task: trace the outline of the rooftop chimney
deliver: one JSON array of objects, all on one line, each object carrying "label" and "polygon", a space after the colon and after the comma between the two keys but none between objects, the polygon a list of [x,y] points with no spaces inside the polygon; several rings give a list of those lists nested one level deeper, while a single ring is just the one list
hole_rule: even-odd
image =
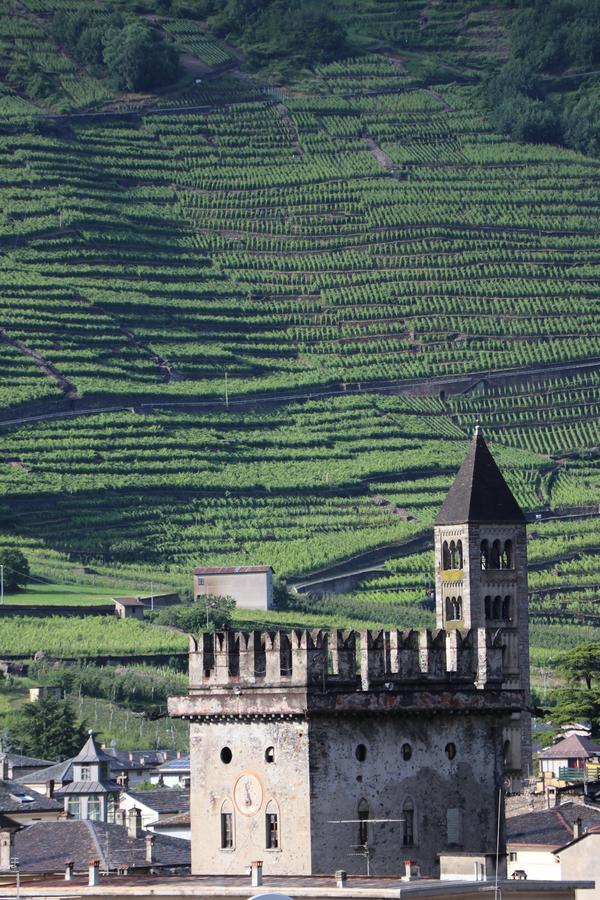
[{"label": "rooftop chimney", "polygon": [[51,799],[54,796],[55,782],[52,778],[45,784],[46,796]]},{"label": "rooftop chimney", "polygon": [[0,759],[0,779],[5,780],[9,779],[9,761],[5,753]]},{"label": "rooftop chimney", "polygon": [[142,828],[141,815],[140,809],[134,807],[127,812],[127,828],[129,837],[133,838],[137,838],[141,837]]},{"label": "rooftop chimney", "polygon": [[74,868],[74,864],[73,860],[65,860],[65,881],[71,881],[73,878]]},{"label": "rooftop chimney", "polygon": [[579,816],[575,821],[573,825],[573,835],[574,839],[577,839],[583,836],[583,832],[582,820]]},{"label": "rooftop chimney", "polygon": [[155,834],[147,834],[145,838],[146,860],[147,862],[152,863],[154,862],[154,854]]},{"label": "rooftop chimney", "polygon": [[92,859],[89,861],[88,880],[88,886],[97,886],[99,883],[99,873],[100,861],[96,859]]},{"label": "rooftop chimney", "polygon": [[7,829],[0,831],[0,872],[5,872],[10,871],[11,859],[13,857],[14,839],[14,834],[12,830]]}]

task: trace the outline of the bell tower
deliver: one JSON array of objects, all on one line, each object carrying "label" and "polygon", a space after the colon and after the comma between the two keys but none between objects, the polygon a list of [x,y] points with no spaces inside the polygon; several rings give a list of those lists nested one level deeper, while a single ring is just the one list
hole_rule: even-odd
[{"label": "bell tower", "polygon": [[523,709],[505,729],[504,744],[505,770],[516,788],[519,777],[528,775],[531,753],[529,656],[526,519],[493,458],[478,424],[468,453],[446,497],[434,524],[436,576],[436,626],[447,630],[483,627],[500,636],[503,649],[504,687],[522,692]]}]

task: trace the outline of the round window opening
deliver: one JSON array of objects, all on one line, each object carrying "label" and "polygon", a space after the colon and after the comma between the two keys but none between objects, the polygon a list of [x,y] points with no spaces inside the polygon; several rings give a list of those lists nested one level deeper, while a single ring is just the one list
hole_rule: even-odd
[{"label": "round window opening", "polygon": [[412,748],[410,744],[404,742],[401,749],[402,758],[405,760],[409,760],[412,755]]},{"label": "round window opening", "polygon": [[271,746],[266,748],[265,753],[265,761],[268,763],[273,763],[275,760],[275,748]]},{"label": "round window opening", "polygon": [[363,744],[359,744],[356,748],[355,753],[357,760],[361,762],[365,761],[367,754],[367,747]]},{"label": "round window opening", "polygon": [[445,746],[445,752],[448,758],[452,760],[456,755],[456,747],[454,743],[450,742]]},{"label": "round window opening", "polygon": [[225,764],[229,764],[232,759],[232,750],[228,747],[223,747],[220,753],[220,757],[221,761]]}]

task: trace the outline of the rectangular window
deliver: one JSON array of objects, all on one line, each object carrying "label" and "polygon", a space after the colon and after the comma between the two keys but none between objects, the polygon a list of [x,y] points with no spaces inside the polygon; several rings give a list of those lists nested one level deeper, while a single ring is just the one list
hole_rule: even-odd
[{"label": "rectangular window", "polygon": [[266,818],[266,849],[278,849],[279,845],[278,834],[278,818],[277,813],[267,813]]},{"label": "rectangular window", "polygon": [[88,819],[94,821],[99,821],[101,818],[101,801],[99,797],[95,796],[89,796],[88,798],[87,815]]},{"label": "rectangular window", "polygon": [[462,845],[462,823],[461,810],[458,808],[447,809],[447,843],[450,845]]},{"label": "rectangular window", "polygon": [[91,781],[91,768],[87,766],[81,766],[80,773],[81,771],[81,781]]},{"label": "rectangular window", "polygon": [[414,846],[414,809],[403,809],[403,816],[404,820],[403,825],[403,846],[408,847]]},{"label": "rectangular window", "polygon": [[368,843],[368,822],[369,814],[368,810],[359,809],[358,812],[359,825],[358,834],[358,843],[366,846]]},{"label": "rectangular window", "polygon": [[516,862],[517,860],[517,853],[515,852],[510,852],[509,855],[509,861],[512,862]]},{"label": "rectangular window", "polygon": [[197,584],[200,586],[204,585],[205,581],[203,577],[198,577]]},{"label": "rectangular window", "polygon": [[76,797],[68,797],[67,800],[67,812],[73,817],[77,819],[81,818],[80,798]]},{"label": "rectangular window", "polygon": [[233,848],[233,818],[232,813],[221,813],[221,849],[229,849]]}]

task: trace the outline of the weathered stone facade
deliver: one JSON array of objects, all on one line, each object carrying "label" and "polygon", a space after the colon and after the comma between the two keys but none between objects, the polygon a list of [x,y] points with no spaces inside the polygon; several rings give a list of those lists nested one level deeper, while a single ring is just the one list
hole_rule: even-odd
[{"label": "weathered stone facade", "polygon": [[[528,659],[525,522],[488,452],[482,457],[478,434],[470,451],[476,474],[483,458],[489,516],[500,503],[504,515],[496,520],[461,511],[450,491],[435,531],[438,623],[445,627],[434,631],[354,631],[228,632],[191,639],[189,695],[169,700],[169,714],[191,721],[191,760],[192,871],[197,874],[241,874],[254,859],[261,859],[266,874],[296,875],[332,873],[336,868],[363,875],[369,867],[379,875],[402,874],[406,858],[414,860],[425,874],[437,874],[439,853],[495,853],[498,823],[503,846],[502,785],[507,771],[519,771],[529,687],[525,664]],[[503,565],[482,566],[482,543],[502,540]]]},{"label": "weathered stone facade", "polygon": [[[194,873],[242,873],[252,859],[262,858],[266,874],[326,873],[341,867],[356,873],[365,873],[367,853],[378,874],[399,874],[407,857],[415,860],[430,874],[437,870],[437,854],[452,848],[491,853],[495,848],[499,790],[503,775],[502,728],[522,705],[522,692],[503,685],[502,647],[484,627],[465,632],[305,632],[233,632],[204,636],[190,647],[190,695],[169,700],[169,713],[191,721],[191,798]],[[274,846],[268,847],[274,816],[277,834]]]}]

